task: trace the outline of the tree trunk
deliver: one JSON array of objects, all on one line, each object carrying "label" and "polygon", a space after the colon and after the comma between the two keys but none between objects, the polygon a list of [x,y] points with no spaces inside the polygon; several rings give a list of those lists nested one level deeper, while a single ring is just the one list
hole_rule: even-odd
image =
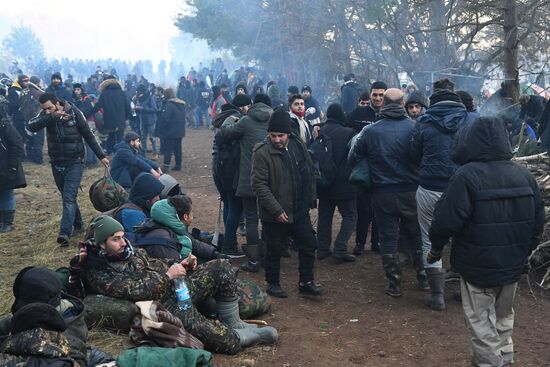
[{"label": "tree trunk", "polygon": [[504,88],[506,95],[513,103],[517,103],[519,98],[519,81],[518,58],[518,40],[517,17],[517,13],[516,0],[504,0],[503,14],[504,22],[503,24],[504,36],[503,67],[505,80],[504,83]]}]

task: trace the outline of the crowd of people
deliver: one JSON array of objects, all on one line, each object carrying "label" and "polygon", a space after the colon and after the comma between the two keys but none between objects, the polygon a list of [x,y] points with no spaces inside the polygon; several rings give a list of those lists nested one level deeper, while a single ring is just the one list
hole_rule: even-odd
[{"label": "crowd of people", "polygon": [[[283,80],[271,80],[264,84],[253,70],[237,69],[230,78],[222,67],[215,79],[191,69],[174,90],[130,77],[121,83],[115,75],[105,74],[97,87],[75,82],[67,88],[60,73],[51,74],[51,84],[43,90],[37,77],[20,74],[0,99],[2,156],[0,195],[1,232],[14,231],[15,200],[13,190],[25,186],[22,158],[41,165],[44,139],[46,135],[53,177],[62,197],[63,207],[57,243],[62,247],[83,236],[84,224],[76,199],[85,166],[100,161],[129,195],[127,201],[93,220],[70,265],[69,292],[77,298],[93,293],[134,302],[159,300],[207,350],[233,354],[252,344],[274,344],[278,338],[277,329],[246,324],[239,317],[236,293],[236,270],[229,261],[246,255],[241,270],[255,273],[264,268],[267,294],[279,299],[289,297],[280,278],[281,259],[293,249],[298,252],[299,294],[320,299],[325,298],[325,289],[315,281],[315,263],[329,259],[343,265],[364,254],[370,233],[370,250],[379,253],[387,282],[385,293],[393,298],[402,296],[401,268],[408,262],[414,266],[419,289],[427,292],[423,303],[433,310],[445,311],[444,282],[451,273],[460,276],[462,304],[471,339],[472,363],[477,366],[505,366],[513,362],[513,299],[528,255],[538,244],[544,225],[544,210],[538,186],[528,171],[512,162],[511,129],[500,117],[481,117],[469,92],[455,90],[454,82],[446,78],[434,82],[429,98],[415,89],[390,88],[382,81],[375,81],[363,91],[350,73],[342,86],[340,100],[322,109],[310,86],[286,86]],[[213,129],[213,180],[223,203],[224,240],[219,248],[190,236],[188,229],[193,219],[192,200],[168,172],[182,170],[182,148],[186,127]],[[535,108],[539,98],[522,96],[523,118],[540,131],[547,107]],[[186,277],[194,306],[182,310],[174,295],[174,279]],[[441,261],[443,248],[451,241],[451,271],[446,272]],[[216,301],[215,317],[209,318],[203,307],[208,298]],[[342,218],[336,238],[332,239],[333,217],[337,208]],[[246,245],[238,245],[237,233],[240,222],[245,221]],[[317,228],[312,227],[311,208],[318,208]],[[49,305],[60,308],[57,296]],[[11,327],[11,339],[21,330]],[[348,244],[355,231],[355,246]],[[14,321],[20,315],[14,304]],[[29,303],[42,302],[29,296]]]}]

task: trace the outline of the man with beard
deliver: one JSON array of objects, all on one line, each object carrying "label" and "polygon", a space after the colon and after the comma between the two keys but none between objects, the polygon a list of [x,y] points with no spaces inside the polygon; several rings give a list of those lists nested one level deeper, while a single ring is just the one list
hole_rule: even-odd
[{"label": "man with beard", "polygon": [[267,293],[275,297],[285,298],[289,295],[280,286],[280,258],[286,247],[289,234],[296,242],[299,255],[299,291],[301,295],[321,297],[325,290],[314,282],[314,269],[316,242],[309,212],[315,201],[316,191],[313,165],[305,144],[292,133],[290,115],[285,111],[279,108],[270,117],[267,128],[268,137],[254,148],[252,159],[252,190],[257,195],[259,216],[262,222],[266,242],[265,275],[267,283]]},{"label": "man with beard", "polygon": [[321,111],[319,105],[318,101],[312,96],[312,91],[311,87],[306,85],[302,89],[302,96],[304,97],[305,107],[305,120],[309,123],[310,127],[320,124]]},{"label": "man with beard", "polygon": [[72,102],[72,93],[63,82],[60,72],[54,72],[51,77],[51,83],[46,90],[46,92],[54,94],[58,99],[67,101]]},{"label": "man with beard", "polygon": [[405,104],[405,106],[407,113],[411,119],[416,121],[417,118],[422,115],[424,111],[427,107],[426,98],[422,92],[418,91],[413,91],[409,96]]}]

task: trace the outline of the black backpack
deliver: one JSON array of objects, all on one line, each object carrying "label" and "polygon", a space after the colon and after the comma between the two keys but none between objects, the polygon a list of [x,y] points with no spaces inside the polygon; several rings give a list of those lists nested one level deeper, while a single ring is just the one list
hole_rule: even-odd
[{"label": "black backpack", "polygon": [[332,141],[330,137],[321,133],[310,145],[308,150],[314,164],[316,183],[318,188],[327,188],[333,183],[337,175],[337,167],[333,159]]}]

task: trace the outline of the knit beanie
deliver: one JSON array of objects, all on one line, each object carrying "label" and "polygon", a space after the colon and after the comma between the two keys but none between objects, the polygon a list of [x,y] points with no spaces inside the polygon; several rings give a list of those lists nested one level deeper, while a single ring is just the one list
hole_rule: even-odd
[{"label": "knit beanie", "polygon": [[67,326],[63,318],[59,313],[56,308],[50,305],[42,303],[32,303],[21,307],[13,316],[10,327],[10,331],[12,335],[25,331],[40,328],[51,331],[62,332],[66,330]]},{"label": "knit beanie", "polygon": [[289,86],[287,90],[287,92],[291,94],[292,95],[296,95],[300,94],[299,90],[297,86]]},{"label": "knit beanie", "polygon": [[267,131],[270,132],[286,133],[289,134],[291,133],[291,119],[289,113],[283,109],[279,108],[274,111],[269,120],[268,123]]},{"label": "knit beanie", "polygon": [[371,91],[375,89],[380,89],[387,90],[388,88],[386,83],[382,81],[376,81],[371,84],[370,91]]},{"label": "knit beanie", "polygon": [[55,271],[42,267],[28,267],[21,270],[18,274],[13,285],[13,294],[15,298],[14,302],[11,308],[13,314],[22,307],[28,304],[37,302],[46,303],[56,308],[60,303],[62,285]]},{"label": "knit beanie", "polygon": [[51,75],[51,80],[56,79],[58,79],[62,81],[62,78],[60,72],[56,72]]},{"label": "knit beanie", "polygon": [[129,201],[142,208],[146,210],[146,205],[147,201],[151,200],[156,196],[161,194],[162,190],[164,189],[164,185],[157,179],[149,173],[141,172],[135,179],[130,190]]},{"label": "knit beanie", "polygon": [[455,92],[460,98],[465,106],[467,111],[471,112],[475,110],[473,100],[473,98],[468,92],[460,90]]},{"label": "knit beanie", "polygon": [[36,76],[31,76],[30,78],[30,82],[36,85],[40,84],[40,78]]},{"label": "knit beanie", "polygon": [[28,76],[24,74],[20,74],[17,79],[19,84],[20,84],[24,81],[22,80],[28,79]]},{"label": "knit beanie", "polygon": [[96,218],[90,225],[94,232],[94,239],[97,246],[105,242],[107,238],[115,233],[121,231],[125,231],[122,225],[112,217],[105,215]]},{"label": "knit beanie", "polygon": [[129,142],[137,139],[141,137],[135,132],[131,131],[124,136],[124,141],[129,143]]},{"label": "knit beanie", "polygon": [[252,101],[250,97],[246,94],[237,94],[233,99],[232,104],[237,107],[240,108],[252,104]]},{"label": "knit beanie", "polygon": [[413,91],[409,96],[405,104],[405,108],[406,107],[411,104],[418,104],[425,108],[427,108],[427,100],[425,94],[420,91]]},{"label": "knit beanie", "polygon": [[345,113],[343,110],[342,106],[338,103],[331,103],[327,109],[327,113],[326,114],[328,119],[332,119],[344,122],[346,119]]},{"label": "knit beanie", "polygon": [[253,104],[262,103],[266,105],[271,107],[271,101],[270,97],[266,94],[260,93],[258,93],[254,98]]},{"label": "knit beanie", "polygon": [[312,90],[310,86],[306,85],[302,87],[302,94],[304,91],[308,91],[311,95],[312,91]]}]

